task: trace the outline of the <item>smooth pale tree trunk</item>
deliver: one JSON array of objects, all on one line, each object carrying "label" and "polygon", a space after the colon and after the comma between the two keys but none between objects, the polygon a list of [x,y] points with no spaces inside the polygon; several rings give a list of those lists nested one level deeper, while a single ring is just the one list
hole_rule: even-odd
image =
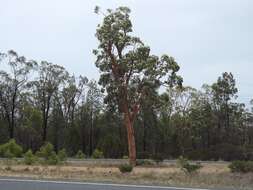
[{"label": "smooth pale tree trunk", "polygon": [[133,121],[131,121],[130,116],[128,113],[124,113],[124,118],[125,126],[127,130],[128,144],[129,157],[129,161],[130,165],[135,166],[136,164],[136,149],[135,138],[134,134]]}]

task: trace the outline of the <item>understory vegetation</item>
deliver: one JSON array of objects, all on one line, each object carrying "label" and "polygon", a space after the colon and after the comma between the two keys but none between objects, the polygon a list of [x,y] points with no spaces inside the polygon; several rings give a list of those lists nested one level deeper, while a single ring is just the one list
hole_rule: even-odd
[{"label": "understory vegetation", "polygon": [[38,151],[34,154],[30,148],[27,152],[23,153],[22,147],[17,144],[16,144],[15,140],[11,139],[10,141],[4,144],[0,145],[1,155],[2,158],[6,158],[7,161],[9,161],[16,158],[24,158],[23,163],[27,165],[37,164],[56,165],[65,162],[67,159],[67,154],[65,150],[65,149],[60,150],[57,155],[56,153],[53,149],[53,145],[49,143],[44,144]]},{"label": "understory vegetation", "polygon": [[233,161],[229,166],[230,170],[235,173],[251,173],[249,172],[253,173],[253,161]]},{"label": "understory vegetation", "polygon": [[179,167],[185,172],[189,174],[191,174],[198,171],[198,170],[202,168],[202,165],[200,163],[192,164],[185,158],[184,158],[181,156],[180,156],[177,162],[178,162]]},{"label": "understory vegetation", "polygon": [[[67,163],[68,156],[65,149],[62,149],[56,154],[51,143],[45,143],[38,151],[34,153],[29,149],[27,152],[23,153],[22,148],[13,139],[8,142],[4,144],[0,145],[1,155],[4,158],[6,158],[5,162],[8,166],[8,169],[10,169],[12,164],[13,166],[22,164],[29,165],[56,165],[60,164]],[[187,174],[191,175],[198,172],[203,166],[200,162],[192,162],[182,156],[177,159],[177,164],[180,169]],[[228,166],[228,167],[232,173],[253,173],[253,161],[232,161]],[[164,167],[163,160],[153,159],[141,159],[137,160],[137,166],[142,167]],[[121,173],[129,173],[133,171],[133,166],[129,164],[122,164],[118,167]],[[103,158],[103,152],[97,149],[96,149],[93,154],[91,158],[96,159]],[[74,158],[85,159],[84,154],[79,150]],[[15,158],[24,158],[20,161],[15,161]],[[127,157],[123,159],[128,159]],[[113,165],[113,160],[111,164]]]},{"label": "understory vegetation", "polygon": [[132,172],[133,168],[130,164],[122,164],[124,165],[120,165],[119,168],[120,172],[123,173],[128,173]]}]

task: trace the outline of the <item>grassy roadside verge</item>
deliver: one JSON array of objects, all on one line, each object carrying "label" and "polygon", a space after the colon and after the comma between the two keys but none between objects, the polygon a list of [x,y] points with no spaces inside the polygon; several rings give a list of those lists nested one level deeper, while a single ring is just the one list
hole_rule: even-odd
[{"label": "grassy roadside verge", "polygon": [[23,177],[37,179],[51,179],[55,180],[59,179],[64,180],[73,180],[95,182],[127,183],[128,184],[160,185],[177,186],[190,187],[213,188],[223,188],[249,190],[253,188],[253,173],[241,174],[231,173],[226,164],[217,164],[213,163],[203,164],[203,168],[201,168],[199,172],[191,174],[186,174],[180,170],[176,164],[171,164],[162,167],[154,166],[139,166],[135,168],[132,173],[126,174],[121,174],[117,166],[78,165],[68,164],[54,166],[38,165],[29,166],[22,164],[17,164],[13,163],[6,165],[6,162],[0,162],[0,176],[5,177]]}]

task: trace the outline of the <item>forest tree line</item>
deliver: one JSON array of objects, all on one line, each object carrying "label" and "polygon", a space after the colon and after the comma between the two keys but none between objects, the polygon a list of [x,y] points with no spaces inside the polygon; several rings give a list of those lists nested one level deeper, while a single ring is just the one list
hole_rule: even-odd
[{"label": "forest tree line", "polygon": [[[0,144],[4,143],[13,138],[26,150],[31,149],[36,152],[44,142],[52,143],[56,152],[64,147],[70,156],[74,155],[80,150],[90,157],[95,149],[101,150],[106,158],[121,158],[128,154],[126,131],[122,124],[122,115],[117,109],[104,103],[104,94],[95,80],[89,80],[83,76],[78,77],[69,74],[64,67],[43,61],[39,63],[33,60],[29,60],[13,51],[1,55],[1,68],[7,68],[0,71]],[[151,158],[158,155],[167,159],[176,158],[181,155],[191,159],[206,160],[223,160],[252,159],[253,145],[253,113],[245,108],[244,104],[236,102],[237,91],[235,80],[232,74],[225,72],[213,84],[205,85],[199,90],[189,87],[177,87],[169,88],[163,93],[156,92],[157,99],[155,103],[147,98],[141,109],[134,126],[135,130],[137,153],[137,158]]]}]

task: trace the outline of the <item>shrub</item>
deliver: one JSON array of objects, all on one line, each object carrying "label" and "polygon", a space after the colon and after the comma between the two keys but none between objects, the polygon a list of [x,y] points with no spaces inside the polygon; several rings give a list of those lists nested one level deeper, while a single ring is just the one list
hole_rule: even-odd
[{"label": "shrub", "polygon": [[98,149],[95,149],[92,155],[92,158],[96,159],[103,158],[104,158],[103,153],[103,152]]},{"label": "shrub", "polygon": [[67,159],[67,154],[65,149],[63,149],[58,152],[58,157],[60,161],[66,161]]},{"label": "shrub", "polygon": [[6,171],[11,171],[12,169],[12,167],[10,166],[8,166],[6,167],[5,168]]},{"label": "shrub", "polygon": [[124,165],[120,165],[119,168],[120,172],[123,173],[128,173],[132,172],[133,168],[134,167],[129,164],[122,164]]},{"label": "shrub", "polygon": [[3,156],[6,158],[11,159],[15,157],[13,153],[8,149],[4,152]]},{"label": "shrub", "polygon": [[125,155],[121,158],[124,159],[129,159],[129,157]]},{"label": "shrub", "polygon": [[60,161],[56,153],[55,154],[54,150],[47,160],[45,160],[45,164],[52,165],[56,165],[60,163]]},{"label": "shrub", "polygon": [[182,156],[180,156],[177,161],[177,163],[179,166],[180,167],[181,167],[188,163],[188,160]]},{"label": "shrub", "polygon": [[181,156],[180,156],[177,162],[180,168],[186,173],[190,174],[194,172],[198,172],[196,171],[198,170],[203,167],[200,165],[202,164],[196,163],[198,164],[190,164],[188,160],[185,158]]},{"label": "shrub", "polygon": [[42,158],[43,158],[43,162],[42,163],[51,165],[55,165],[59,163],[60,161],[58,157],[53,149],[53,145],[50,143],[46,143],[45,145],[40,148],[40,150],[35,154],[38,156]]},{"label": "shrub", "polygon": [[229,166],[229,167],[231,171],[231,172],[242,173],[246,173],[253,172],[253,161],[233,161]]},{"label": "shrub", "polygon": [[3,157],[10,158],[17,157],[21,157],[22,155],[23,150],[21,146],[15,143],[17,142],[13,139],[12,139],[7,142],[7,143],[0,145],[0,156]]},{"label": "shrub", "polygon": [[82,159],[86,157],[84,153],[80,150],[79,150],[75,156],[75,158]]},{"label": "shrub", "polygon": [[187,173],[191,173],[195,172],[201,168],[202,168],[201,164],[197,163],[198,164],[189,164],[189,163],[185,165],[184,168],[185,169]]},{"label": "shrub", "polygon": [[143,159],[141,160],[137,160],[136,163],[137,166],[151,166],[155,164],[155,163],[150,160],[147,160]]},{"label": "shrub", "polygon": [[28,165],[32,165],[33,164],[37,161],[37,157],[33,154],[31,150],[28,150],[24,155],[24,163]]},{"label": "shrub", "polygon": [[38,156],[43,158],[47,160],[52,155],[54,151],[53,146],[51,143],[48,143],[44,144],[36,154]]}]

